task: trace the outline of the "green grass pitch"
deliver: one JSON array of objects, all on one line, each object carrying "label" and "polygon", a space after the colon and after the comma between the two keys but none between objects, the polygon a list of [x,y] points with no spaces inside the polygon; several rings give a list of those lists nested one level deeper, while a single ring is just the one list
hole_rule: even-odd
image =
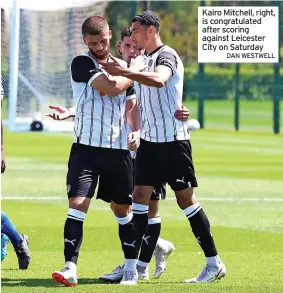
[{"label": "green grass pitch", "polygon": [[[122,262],[122,254],[118,237],[117,223],[107,204],[94,199],[84,224],[84,241],[82,245],[78,266],[79,285],[74,288],[68,288],[54,283],[51,277],[52,271],[61,269],[64,265],[63,248],[63,227],[67,211],[65,178],[68,156],[73,137],[69,134],[31,133],[5,133],[7,169],[2,179],[2,208],[12,219],[20,231],[29,235],[32,261],[28,271],[18,271],[17,260],[10,243],[8,249],[8,256],[2,263],[2,293],[59,292],[179,292],[204,293],[208,292],[251,293],[283,292],[282,276],[283,258],[283,137],[271,134],[271,123],[268,132],[260,132],[262,127],[251,123],[255,127],[239,133],[227,130],[201,130],[192,133],[193,155],[199,183],[196,193],[211,222],[212,230],[220,255],[227,267],[228,275],[221,281],[209,284],[184,284],[183,280],[197,275],[205,263],[204,255],[193,236],[189,224],[184,215],[175,202],[172,191],[168,188],[168,200],[160,202],[162,221],[161,237],[174,243],[176,250],[168,259],[167,270],[159,280],[142,281],[135,287],[123,287],[116,284],[106,284],[99,281],[98,276],[103,273],[109,272]],[[213,123],[221,125],[221,120],[225,115],[213,120],[215,111],[207,120],[208,125]],[[150,267],[152,276],[154,269],[154,259]],[[31,198],[23,200],[15,197]]]}]

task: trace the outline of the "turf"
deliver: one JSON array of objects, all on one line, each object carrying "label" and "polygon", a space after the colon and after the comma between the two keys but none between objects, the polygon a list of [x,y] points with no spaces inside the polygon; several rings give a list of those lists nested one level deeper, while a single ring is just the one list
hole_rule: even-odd
[{"label": "turf", "polygon": [[[241,131],[264,132],[273,133],[273,102],[270,100],[257,101],[253,100],[240,100],[239,121],[239,126]],[[234,100],[206,100],[204,103],[204,122],[205,128],[212,129],[219,129],[234,130]],[[187,99],[184,103],[190,110],[192,118],[198,119],[198,102],[196,101]],[[3,118],[7,119],[8,115],[7,110],[7,100],[5,99],[3,103]],[[283,131],[283,108],[281,105],[280,116],[280,122],[281,134]],[[44,109],[44,114],[49,109]]]},{"label": "turf", "polygon": [[[239,119],[239,128],[241,131],[264,132],[273,133],[273,102],[270,100],[257,101],[253,100],[240,100]],[[210,129],[225,129],[234,130],[235,110],[235,102],[232,100],[206,100],[204,103],[204,127]],[[185,100],[185,105],[189,108],[191,113],[194,118],[198,119],[198,101]],[[283,109],[281,106],[280,115],[280,124],[281,132],[283,132]]]},{"label": "turf", "polygon": [[[161,236],[173,242],[177,249],[168,260],[167,270],[159,280],[142,281],[137,287],[126,288],[115,284],[103,284],[97,279],[100,274],[110,271],[123,260],[117,233],[117,224],[107,204],[94,200],[85,223],[84,241],[82,247],[78,266],[79,285],[69,290],[51,281],[51,272],[63,268],[63,227],[67,210],[67,201],[63,199],[66,193],[65,180],[68,156],[72,139],[70,134],[24,133],[6,133],[5,143],[6,147],[7,170],[2,179],[2,207],[10,216],[20,231],[29,235],[32,262],[28,271],[18,271],[17,260],[10,244],[8,250],[9,254],[2,264],[2,292],[20,293],[41,292],[88,292],[225,292],[233,293],[244,292],[283,292],[282,278],[283,240],[283,137],[265,133],[239,132],[216,130],[203,130],[192,133],[193,154],[199,182],[197,193],[204,208],[210,219],[213,233],[221,257],[227,266],[228,274],[226,278],[218,282],[210,284],[184,284],[183,280],[199,273],[204,262],[204,257],[191,232],[190,227],[182,211],[178,209],[170,189],[167,201],[160,202],[163,227]],[[10,200],[19,196],[30,197],[30,200]],[[151,276],[154,270],[154,260],[151,265]],[[41,200],[44,196],[52,200]]]}]

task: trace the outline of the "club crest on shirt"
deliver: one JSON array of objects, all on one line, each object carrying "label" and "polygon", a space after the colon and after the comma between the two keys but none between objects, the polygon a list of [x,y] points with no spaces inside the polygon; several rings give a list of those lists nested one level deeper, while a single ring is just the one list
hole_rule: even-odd
[{"label": "club crest on shirt", "polygon": [[153,62],[153,60],[151,58],[148,63],[148,67],[150,68],[152,66]]}]

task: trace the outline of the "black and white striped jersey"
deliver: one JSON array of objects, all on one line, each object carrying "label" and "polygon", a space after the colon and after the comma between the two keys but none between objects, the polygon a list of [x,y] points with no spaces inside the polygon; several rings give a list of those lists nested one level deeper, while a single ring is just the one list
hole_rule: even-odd
[{"label": "black and white striped jersey", "polygon": [[[128,89],[116,97],[111,97],[104,94],[91,87],[91,82],[101,74],[107,74],[101,67],[101,65],[91,56],[88,51],[74,58],[71,65],[71,80],[74,99],[76,100],[76,111],[74,129],[74,142],[86,145],[105,148],[123,149],[127,149],[127,140],[128,130],[126,118],[126,101],[135,98],[135,94],[133,86]],[[126,62],[120,60],[123,65],[127,66]]]},{"label": "black and white striped jersey", "polygon": [[175,50],[164,44],[149,55],[144,55],[145,65],[145,71],[150,72],[154,72],[157,66],[162,65],[169,67],[172,72],[172,75],[163,88],[159,88],[143,85],[135,81],[135,87],[138,107],[140,111],[141,123],[141,138],[147,141],[154,142],[169,142],[179,140],[185,140],[189,139],[188,127],[186,122],[177,121],[174,116],[175,111],[180,109],[182,104],[183,87],[184,67],[182,62]]}]

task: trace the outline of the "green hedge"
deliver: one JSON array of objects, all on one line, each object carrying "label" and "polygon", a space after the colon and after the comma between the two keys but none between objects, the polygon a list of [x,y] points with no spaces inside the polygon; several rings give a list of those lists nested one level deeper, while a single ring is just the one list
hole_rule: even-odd
[{"label": "green hedge", "polygon": [[[274,75],[272,66],[261,66],[241,65],[240,78],[240,89],[241,99],[254,100],[265,100],[272,99],[274,88]],[[216,99],[234,99],[235,87],[235,66],[225,66],[221,67],[213,65],[205,65],[205,72],[204,85],[205,99],[211,100]],[[185,68],[184,94],[184,98],[194,99],[198,99],[199,82],[198,65],[193,65]],[[280,98],[283,98],[283,69],[280,68],[281,73],[279,85],[280,88]]]}]

